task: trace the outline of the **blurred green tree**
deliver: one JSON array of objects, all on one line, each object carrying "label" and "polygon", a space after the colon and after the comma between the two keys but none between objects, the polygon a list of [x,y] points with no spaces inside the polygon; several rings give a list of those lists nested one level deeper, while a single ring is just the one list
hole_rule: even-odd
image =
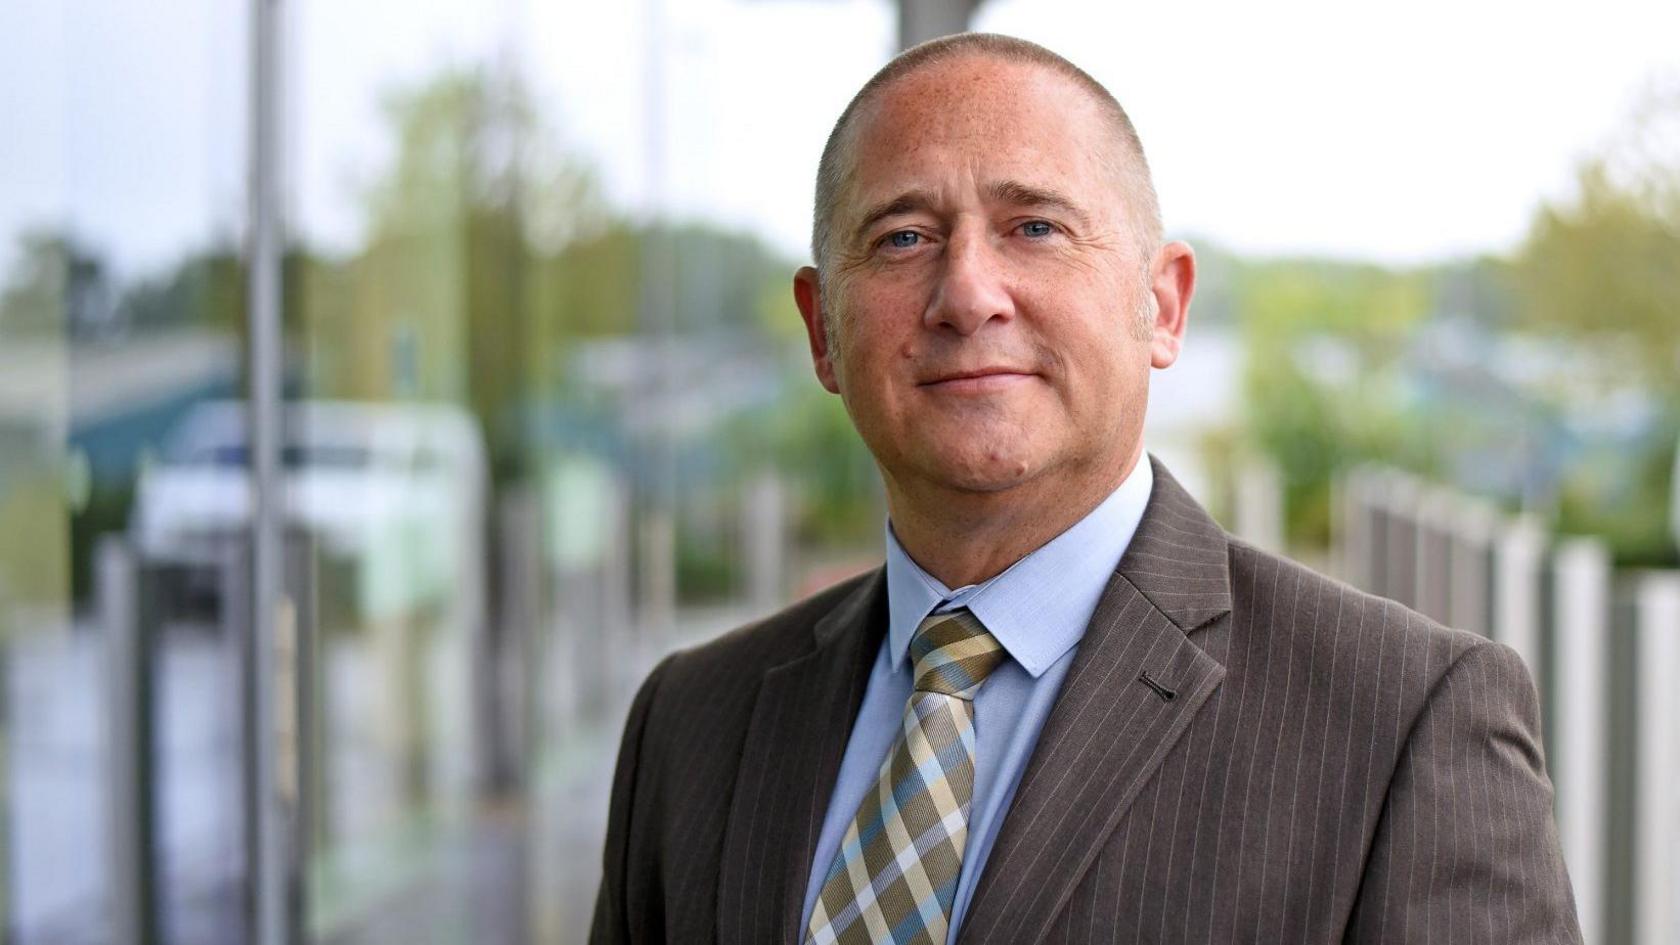
[{"label": "blurred green tree", "polygon": [[362,192],[368,219],[363,246],[341,262],[302,253],[292,296],[308,353],[310,391],[317,396],[359,399],[420,399],[462,402],[481,420],[497,482],[520,475],[526,454],[524,406],[531,398],[545,338],[557,326],[546,308],[531,303],[541,256],[563,251],[570,242],[603,222],[604,212],[590,171],[562,150],[519,81],[480,70],[456,70],[388,96],[384,107],[395,141],[393,162]]},{"label": "blurred green tree", "polygon": [[1642,98],[1626,127],[1578,170],[1575,195],[1542,207],[1511,272],[1523,303],[1523,327],[1585,339],[1617,360],[1621,380],[1635,373],[1640,383],[1671,394],[1680,390],[1680,80],[1652,86]]},{"label": "blurred green tree", "polygon": [[1227,292],[1246,354],[1243,428],[1250,447],[1273,459],[1284,476],[1287,535],[1292,542],[1323,547],[1330,536],[1330,491],[1334,476],[1347,465],[1367,459],[1406,461],[1417,440],[1406,438],[1399,391],[1402,360],[1411,333],[1432,308],[1428,273],[1395,271],[1373,265],[1319,259],[1234,261]]},{"label": "blurred green tree", "polygon": [[[288,320],[307,369],[304,388],[314,398],[442,400],[466,405],[482,423],[497,485],[526,478],[548,449],[606,449],[624,464],[625,480],[641,491],[656,488],[648,469],[695,450],[695,443],[663,443],[625,420],[623,397],[659,402],[665,380],[656,377],[662,343],[762,353],[770,388],[786,389],[784,350],[801,334],[788,287],[793,267],[755,237],[693,222],[633,218],[610,209],[587,162],[567,151],[523,84],[491,71],[454,70],[389,94],[385,107],[393,156],[360,191],[367,220],[355,249],[335,256],[299,246],[287,257]],[[722,460],[690,464],[681,483],[680,502],[725,502],[740,477],[767,463],[818,480],[806,493],[805,533],[824,536],[855,531],[856,510],[873,502],[871,472],[854,461],[861,449],[839,409],[807,376],[769,412],[744,404],[722,430],[700,433]],[[647,368],[632,378],[585,370],[596,355],[620,359],[627,353]],[[709,550],[680,545],[693,574],[718,573]]]},{"label": "blurred green tree", "polygon": [[1619,450],[1601,451],[1577,465],[1563,487],[1558,513],[1562,529],[1607,536],[1623,563],[1660,564],[1678,560],[1663,512],[1672,500],[1676,441],[1680,439],[1680,74],[1649,85],[1623,127],[1578,170],[1574,194],[1542,207],[1508,273],[1520,306],[1514,329],[1567,342],[1577,362],[1558,398],[1643,403],[1649,416],[1636,440]]}]

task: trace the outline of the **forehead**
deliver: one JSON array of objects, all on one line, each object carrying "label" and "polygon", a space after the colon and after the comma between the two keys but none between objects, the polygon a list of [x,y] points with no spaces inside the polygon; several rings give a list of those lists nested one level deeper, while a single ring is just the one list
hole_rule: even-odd
[{"label": "forehead", "polygon": [[1095,202],[1115,190],[1114,163],[1116,140],[1109,118],[1090,93],[1071,79],[1037,64],[966,57],[925,67],[884,86],[856,118],[851,145],[851,163],[841,203],[851,209],[908,189],[942,190],[957,176],[969,177],[979,186],[1001,178],[1052,187]]}]

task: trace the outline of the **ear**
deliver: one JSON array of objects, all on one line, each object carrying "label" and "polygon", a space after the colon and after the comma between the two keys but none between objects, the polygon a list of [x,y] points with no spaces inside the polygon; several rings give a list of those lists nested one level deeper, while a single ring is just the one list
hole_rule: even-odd
[{"label": "ear", "polygon": [[1188,312],[1195,285],[1196,265],[1193,251],[1189,245],[1181,241],[1173,241],[1164,245],[1157,253],[1151,268],[1151,290],[1156,304],[1151,345],[1151,365],[1158,370],[1170,367],[1179,356],[1187,324]]},{"label": "ear", "polygon": [[839,393],[830,347],[830,340],[825,329],[820,280],[817,270],[806,265],[794,274],[793,287],[795,301],[805,325],[816,375],[823,387],[831,393]]}]

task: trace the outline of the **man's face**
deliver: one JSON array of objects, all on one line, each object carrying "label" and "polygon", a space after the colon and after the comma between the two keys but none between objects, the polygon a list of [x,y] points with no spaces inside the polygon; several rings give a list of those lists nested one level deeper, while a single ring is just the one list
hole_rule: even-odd
[{"label": "man's face", "polygon": [[[819,379],[839,395],[893,488],[997,493],[1049,476],[1052,483],[1118,475],[1139,452],[1150,365],[1165,367],[1176,357],[1183,321],[1177,297],[1165,301],[1177,311],[1157,321],[1155,284],[1187,274],[1152,275],[1153,248],[1139,245],[1115,168],[1117,142],[1096,102],[1071,82],[1041,67],[967,57],[918,71],[889,86],[858,116],[847,183],[834,214],[830,256],[819,295],[815,272],[802,269],[795,288],[811,339]],[[825,306],[836,332],[825,338],[821,319]]]}]

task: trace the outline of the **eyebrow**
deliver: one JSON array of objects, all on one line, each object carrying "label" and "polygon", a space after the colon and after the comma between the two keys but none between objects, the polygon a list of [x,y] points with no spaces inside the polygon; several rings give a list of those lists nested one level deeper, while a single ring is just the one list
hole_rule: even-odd
[{"label": "eyebrow", "polygon": [[854,241],[862,236],[884,219],[917,211],[930,209],[935,203],[933,195],[926,190],[912,190],[877,204],[867,210],[852,233]]},{"label": "eyebrow", "polygon": [[1034,186],[1013,180],[1004,180],[990,184],[987,188],[988,195],[996,201],[1023,207],[1038,207],[1058,210],[1073,217],[1082,225],[1088,225],[1090,221],[1088,214],[1071,198],[1052,189]]},{"label": "eyebrow", "polygon": [[[989,184],[986,189],[987,195],[994,201],[1021,207],[1034,207],[1058,210],[1071,216],[1081,225],[1088,226],[1091,218],[1072,199],[1055,190],[1006,179]],[[854,242],[883,220],[895,216],[931,209],[937,203],[932,193],[925,190],[911,190],[872,206],[863,215],[853,232]]]}]

